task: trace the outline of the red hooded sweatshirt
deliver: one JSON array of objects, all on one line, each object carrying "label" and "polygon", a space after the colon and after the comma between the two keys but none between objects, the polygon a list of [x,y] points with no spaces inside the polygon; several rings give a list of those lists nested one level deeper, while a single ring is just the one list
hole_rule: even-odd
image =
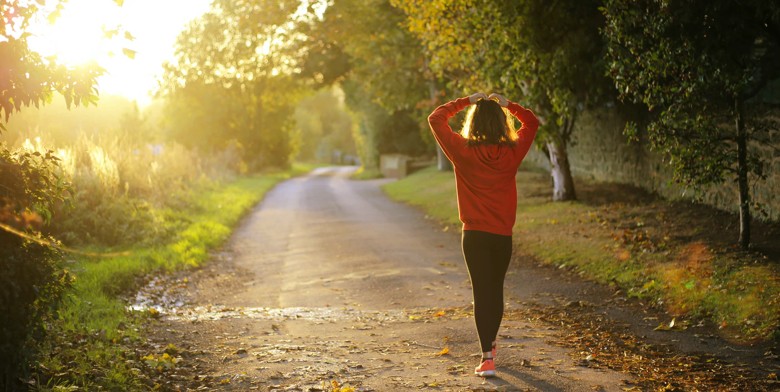
[{"label": "red hooded sweatshirt", "polygon": [[453,131],[447,122],[451,117],[471,104],[467,96],[446,103],[435,109],[428,118],[429,124],[438,143],[454,167],[459,215],[464,230],[477,230],[502,235],[511,236],[516,217],[517,195],[515,178],[518,168],[531,146],[540,123],[533,112],[513,102],[509,102],[507,108],[523,125],[517,132],[519,137],[514,146],[482,144],[468,147],[467,140]]}]

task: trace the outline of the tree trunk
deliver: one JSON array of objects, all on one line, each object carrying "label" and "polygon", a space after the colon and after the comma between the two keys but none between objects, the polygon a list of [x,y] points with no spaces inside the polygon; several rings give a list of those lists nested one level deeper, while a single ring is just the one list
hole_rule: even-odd
[{"label": "tree trunk", "polygon": [[737,136],[738,158],[738,168],[737,168],[739,192],[739,210],[740,224],[739,243],[742,249],[748,249],[750,242],[750,229],[751,223],[750,202],[750,198],[748,178],[747,153],[747,136],[744,123],[744,110],[742,98],[735,98],[736,120]]},{"label": "tree trunk", "polygon": [[560,201],[575,200],[576,196],[574,184],[572,177],[565,144],[550,140],[547,144],[548,155],[551,165],[551,174],[553,181],[553,201]]},{"label": "tree trunk", "polygon": [[451,162],[449,160],[443,152],[441,148],[437,144],[437,167],[439,171],[452,171],[453,169]]},{"label": "tree trunk", "polygon": [[[440,146],[437,144],[436,148],[437,152],[437,167],[438,171],[453,171],[453,166],[449,160],[443,152]],[[439,91],[434,80],[430,79],[432,80],[428,80],[428,84],[429,94],[431,101],[435,103]],[[425,67],[428,68],[428,61],[429,60],[425,59]]]}]

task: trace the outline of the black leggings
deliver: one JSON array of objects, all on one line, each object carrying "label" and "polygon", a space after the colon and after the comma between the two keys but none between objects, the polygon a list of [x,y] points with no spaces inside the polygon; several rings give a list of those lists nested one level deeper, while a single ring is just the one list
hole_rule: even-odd
[{"label": "black leggings", "polygon": [[493,342],[496,338],[503,315],[503,284],[511,257],[512,249],[512,237],[480,231],[464,230],[462,237],[462,249],[472,285],[474,304],[475,321],[482,352],[490,352]]}]

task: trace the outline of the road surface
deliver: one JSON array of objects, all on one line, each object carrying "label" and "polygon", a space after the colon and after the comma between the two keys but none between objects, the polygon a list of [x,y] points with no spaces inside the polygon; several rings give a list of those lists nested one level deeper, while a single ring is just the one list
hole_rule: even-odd
[{"label": "road surface", "polygon": [[389,200],[378,187],[387,180],[349,181],[353,167],[320,168],[308,175],[283,182],[273,189],[243,222],[216,261],[186,280],[187,304],[167,311],[157,337],[187,351],[182,362],[194,362],[194,376],[213,388],[225,390],[332,390],[334,383],[360,390],[382,391],[419,389],[444,390],[620,391],[630,377],[618,372],[578,366],[576,358],[560,347],[546,343],[558,333],[554,328],[512,316],[522,299],[507,293],[507,316],[500,332],[496,378],[484,380],[472,374],[480,352],[471,313],[471,292],[456,230],[447,231],[415,209]]}]

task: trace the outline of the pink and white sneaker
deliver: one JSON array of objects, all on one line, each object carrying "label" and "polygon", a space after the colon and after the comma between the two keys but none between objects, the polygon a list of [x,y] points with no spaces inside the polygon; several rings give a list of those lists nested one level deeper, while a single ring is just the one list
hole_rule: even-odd
[{"label": "pink and white sneaker", "polygon": [[495,364],[493,359],[484,359],[478,367],[475,368],[475,375],[482,377],[494,377],[496,374],[495,368]]}]

